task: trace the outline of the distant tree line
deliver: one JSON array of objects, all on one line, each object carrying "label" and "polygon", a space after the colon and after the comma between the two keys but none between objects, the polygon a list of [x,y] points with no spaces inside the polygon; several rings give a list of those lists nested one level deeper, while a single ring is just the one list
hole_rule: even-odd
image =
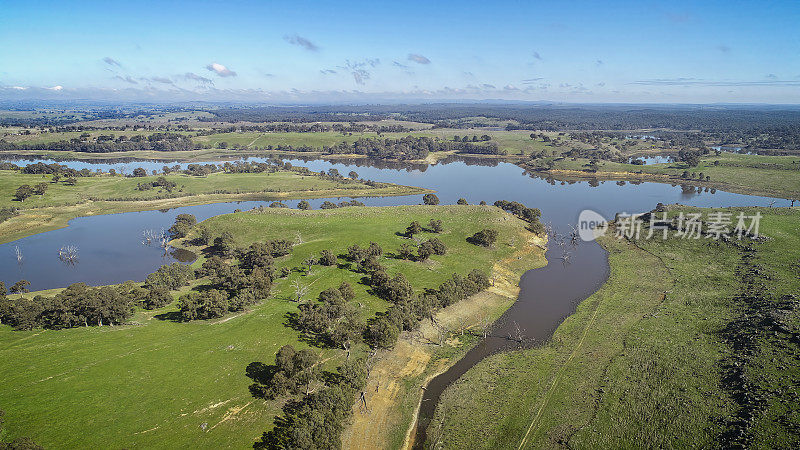
[{"label": "distant tree line", "polygon": [[369,124],[356,122],[344,123],[330,123],[332,124],[318,123],[276,122],[270,123],[241,125],[203,130],[197,133],[198,136],[203,135],[210,135],[220,133],[249,132],[288,132],[297,133],[336,132],[346,134],[369,132],[383,133],[394,132],[406,132],[413,131],[409,128],[398,124],[389,125]]},{"label": "distant tree line", "polygon": [[129,138],[123,135],[114,140],[103,140],[89,141],[78,138],[42,143],[11,143],[0,139],[0,151],[6,151],[31,150],[66,151],[85,153],[106,153],[136,151],[184,151],[211,148],[210,144],[204,143],[196,143],[188,136],[176,133],[154,133],[149,135],[136,135]]}]

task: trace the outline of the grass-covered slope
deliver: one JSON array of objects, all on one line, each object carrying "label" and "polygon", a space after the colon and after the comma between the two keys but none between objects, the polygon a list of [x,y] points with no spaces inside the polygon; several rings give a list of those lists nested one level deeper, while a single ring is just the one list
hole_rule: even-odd
[{"label": "grass-covered slope", "polygon": [[[322,291],[348,280],[356,290],[355,300],[365,317],[386,309],[390,304],[368,293],[360,274],[348,269],[346,260],[339,258],[340,266],[314,266],[310,276],[296,271],[274,283],[271,298],[244,313],[213,320],[179,323],[158,318],[177,309],[174,304],[155,311],[139,311],[129,325],[50,330],[16,331],[5,325],[0,326],[0,409],[6,410],[6,437],[27,436],[47,447],[136,448],[247,448],[273,423],[273,417],[280,412],[281,401],[267,401],[253,398],[247,388],[253,381],[245,375],[245,367],[256,360],[271,365],[276,351],[284,344],[307,347],[296,331],[285,325],[288,313],[297,311],[292,284],[296,279],[310,287],[306,298],[313,299]],[[380,261],[391,274],[403,272],[417,291],[435,287],[455,273],[464,274],[474,268],[490,273],[495,262],[507,258],[527,245],[525,223],[493,206],[410,206],[389,208],[350,207],[331,210],[304,211],[279,209],[235,213],[212,218],[203,223],[217,234],[230,230],[238,245],[280,238],[300,240],[290,255],[275,260],[276,269],[299,267],[308,256],[318,256],[324,248],[342,255],[351,244],[365,246],[374,240],[385,252]],[[431,219],[442,219],[444,231],[436,236],[449,248],[445,256],[434,255],[427,262],[413,262],[390,257],[407,239],[399,235],[412,220],[425,224]],[[500,234],[493,249],[468,244],[465,238],[484,228],[495,228]],[[343,350],[315,348],[330,371],[345,360]],[[422,232],[423,239],[435,234]],[[353,351],[365,351],[363,344]]]},{"label": "grass-covered slope", "polygon": [[700,239],[640,240],[634,243],[606,237],[601,243],[610,251],[611,276],[605,285],[587,300],[557,330],[552,341],[540,348],[497,355],[480,363],[446,391],[429,435],[440,440],[444,448],[549,448],[556,447],[607,448],[644,444],[654,447],[706,447],[743,445],[795,448],[800,440],[798,408],[800,311],[798,303],[800,246],[800,214],[797,210],[762,209],[761,233],[769,238],[751,247]]}]

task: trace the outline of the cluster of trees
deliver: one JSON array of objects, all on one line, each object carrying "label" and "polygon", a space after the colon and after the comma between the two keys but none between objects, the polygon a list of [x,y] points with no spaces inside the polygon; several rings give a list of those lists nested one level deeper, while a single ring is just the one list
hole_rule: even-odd
[{"label": "cluster of trees", "polygon": [[189,266],[177,262],[167,265],[163,265],[154,272],[148,275],[144,282],[144,287],[149,289],[158,288],[169,290],[177,290],[186,285],[195,278],[195,271]]},{"label": "cluster of trees", "polygon": [[419,222],[415,221],[411,222],[409,226],[405,229],[404,235],[411,238],[416,234],[426,231],[432,233],[441,233],[443,230],[443,225],[441,220],[435,219],[431,219],[428,224],[428,228],[424,228]]},{"label": "cluster of trees", "polygon": [[678,154],[678,160],[686,163],[688,167],[692,167],[697,166],[700,162],[701,157],[710,153],[710,149],[705,148],[698,150],[680,150]]},{"label": "cluster of trees", "polygon": [[346,256],[347,260],[355,264],[358,271],[366,273],[379,267],[380,267],[378,260],[383,254],[383,249],[376,242],[371,242],[367,248],[361,248],[358,244],[354,244],[348,247]]},{"label": "cluster of trees", "polygon": [[[83,283],[74,283],[53,297],[37,295],[31,299],[24,297],[12,300],[7,297],[5,285],[0,281],[0,322],[10,325],[16,329],[25,330],[41,327],[47,329],[61,329],[82,326],[98,326],[119,324],[129,320],[137,306],[147,310],[157,309],[172,303],[173,297],[169,292],[181,288],[195,278],[195,271],[189,266],[178,263],[161,266],[157,271],[149,274],[141,285],[130,280],[117,286],[91,287]],[[26,280],[20,280],[9,289],[11,293],[23,294],[29,292],[28,287],[30,283]]]},{"label": "cluster of trees", "polygon": [[475,269],[465,277],[455,274],[436,289],[428,290],[420,295],[415,294],[410,284],[401,273],[390,278],[384,271],[377,271],[372,274],[371,281],[372,289],[380,296],[394,304],[384,313],[378,314],[368,322],[364,335],[366,342],[375,348],[393,348],[402,330],[412,330],[424,318],[431,317],[435,311],[475,294],[489,287],[491,283],[487,276],[479,270]]},{"label": "cluster of trees", "polygon": [[213,256],[204,262],[198,274],[210,278],[210,284],[200,291],[193,291],[180,297],[178,304],[181,320],[187,321],[222,317],[229,312],[241,311],[267,298],[270,292],[275,275],[273,258],[287,255],[292,250],[292,243],[285,240],[277,240],[254,243],[244,249],[235,249],[231,233],[225,233],[214,240],[216,250],[225,256],[235,256],[238,264],[228,263],[218,255]]},{"label": "cluster of trees", "polygon": [[[283,406],[283,415],[276,418],[274,428],[263,434],[261,440],[254,444],[255,449],[337,449],[341,447],[341,436],[347,419],[350,415],[358,392],[363,392],[367,378],[366,360],[362,358],[349,358],[342,366],[338,367],[336,373],[327,373],[320,378],[325,380],[323,386],[313,392],[309,392],[299,400],[290,400]],[[270,370],[276,370],[278,365],[295,370],[294,357],[291,362],[279,362],[276,354],[276,366]],[[301,381],[307,377],[302,371]],[[292,353],[288,351],[282,356],[288,356]],[[251,369],[256,369],[251,363]]]},{"label": "cluster of trees", "polygon": [[256,125],[242,125],[209,129],[198,132],[197,135],[210,135],[220,133],[249,132],[290,132],[295,133],[336,132],[347,134],[369,132],[385,133],[388,132],[407,132],[412,130],[399,124],[387,125],[367,124],[363,123],[351,122],[347,124],[341,123],[326,124],[322,123],[300,123],[278,122],[276,123],[267,123]]},{"label": "cluster of trees", "polygon": [[41,162],[38,162],[33,164],[29,164],[21,168],[20,172],[24,174],[58,175],[63,178],[67,178],[88,177],[93,175],[93,172],[86,168],[79,170],[73,169],[61,164],[53,163],[49,164]]},{"label": "cluster of trees", "polygon": [[417,247],[416,255],[409,244],[402,243],[398,251],[398,257],[402,259],[420,261],[426,261],[431,255],[445,255],[447,250],[445,244],[435,237],[421,243]]},{"label": "cluster of trees", "polygon": [[323,146],[322,151],[327,154],[357,154],[375,158],[405,160],[418,160],[425,159],[430,153],[437,152],[452,151],[469,154],[505,154],[505,151],[500,150],[496,142],[447,141],[421,136],[408,136],[401,138],[393,139],[361,138],[352,143],[342,142],[332,146]]},{"label": "cluster of trees", "polygon": [[19,186],[16,190],[14,195],[14,199],[18,201],[22,202],[33,195],[44,195],[46,192],[48,187],[48,183],[44,182],[40,182],[33,186],[26,184]]},{"label": "cluster of trees", "polygon": [[23,297],[13,300],[5,296],[5,286],[0,297],[0,322],[10,325],[19,330],[28,330],[40,327],[48,329],[61,329],[82,326],[100,326],[124,323],[133,315],[136,299],[113,287],[90,287],[83,283],[74,283],[53,297],[46,297],[38,295],[31,299]]},{"label": "cluster of trees", "polygon": [[292,345],[283,345],[275,355],[275,366],[267,366],[260,363],[251,363],[248,367],[246,373],[255,381],[250,387],[250,392],[257,398],[271,399],[288,394],[309,393],[312,383],[319,378],[320,372],[317,365],[319,361],[318,355],[311,349],[296,350]]},{"label": "cluster of trees", "polygon": [[524,221],[528,222],[528,229],[532,232],[539,234],[543,233],[545,229],[544,225],[540,222],[541,212],[538,208],[530,208],[520,203],[513,201],[497,200],[493,205],[511,213]]},{"label": "cluster of trees", "polygon": [[695,172],[683,171],[682,175],[681,173],[681,178],[686,179],[694,179],[696,178],[701,181],[710,181],[710,176],[705,175],[702,171],[699,174]]},{"label": "cluster of trees", "polygon": [[162,188],[168,192],[172,192],[177,185],[177,183],[173,181],[169,180],[162,176],[160,176],[155,180],[151,182],[145,183],[138,183],[136,189],[141,191],[150,190],[154,188]]},{"label": "cluster of trees", "polygon": [[477,135],[473,135],[471,139],[469,136],[465,136],[461,137],[457,135],[454,135],[453,140],[455,142],[485,142],[491,140],[491,136],[485,134],[479,137]]},{"label": "cluster of trees", "polygon": [[196,217],[191,214],[179,214],[176,218],[174,224],[167,230],[173,238],[182,238],[186,237],[191,230],[197,223]]},{"label": "cluster of trees", "polygon": [[[364,206],[366,205],[362,202],[354,199],[350,201],[344,201],[337,203],[339,204],[328,201],[324,201],[320,206],[320,209],[333,209],[342,207],[357,206]],[[300,208],[303,209],[310,209],[310,205],[306,208]]]},{"label": "cluster of trees", "polygon": [[210,148],[208,143],[196,143],[188,136],[176,133],[154,133],[149,135],[136,135],[129,138],[120,135],[116,140],[99,139],[92,141],[79,138],[42,143],[35,142],[13,143],[0,140],[0,150],[5,151],[32,150],[65,151],[88,153],[106,153],[136,151],[183,151]]},{"label": "cluster of trees", "polygon": [[320,292],[317,302],[300,303],[298,313],[291,323],[294,327],[303,332],[319,345],[324,346],[349,348],[352,343],[359,341],[364,328],[363,322],[359,318],[358,309],[348,302],[355,298],[355,293],[351,285],[343,281],[338,288],[329,288]]}]

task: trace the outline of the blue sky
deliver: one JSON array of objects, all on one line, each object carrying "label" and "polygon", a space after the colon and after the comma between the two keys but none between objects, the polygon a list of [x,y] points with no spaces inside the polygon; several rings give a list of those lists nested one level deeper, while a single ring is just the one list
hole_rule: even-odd
[{"label": "blue sky", "polygon": [[119,100],[232,100],[288,102],[468,99],[540,100],[574,102],[727,102],[800,103],[800,1],[748,2],[728,1],[612,2],[482,2],[460,1],[350,2],[192,1],[60,2],[3,0],[0,9],[0,98],[77,98]]}]

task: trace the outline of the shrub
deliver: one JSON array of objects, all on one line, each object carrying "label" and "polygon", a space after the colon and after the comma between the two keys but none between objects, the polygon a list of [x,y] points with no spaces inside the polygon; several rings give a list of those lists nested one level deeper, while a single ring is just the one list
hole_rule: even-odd
[{"label": "shrub", "polygon": [[326,249],[322,251],[319,260],[319,264],[325,266],[331,266],[336,265],[337,259],[335,255],[331,251]]},{"label": "shrub", "polygon": [[407,228],[405,232],[406,236],[412,237],[414,234],[418,234],[422,232],[423,230],[422,226],[416,221],[413,221]]},{"label": "shrub", "polygon": [[439,197],[434,194],[430,193],[423,195],[423,203],[426,205],[438,205],[439,203]]},{"label": "shrub", "polygon": [[485,229],[476,233],[467,239],[467,241],[475,245],[481,245],[479,246],[489,247],[493,246],[496,241],[498,234],[497,230],[489,229]]},{"label": "shrub", "polygon": [[430,243],[432,249],[434,254],[439,255],[445,255],[447,250],[445,244],[437,238],[435,237],[426,242]]}]

